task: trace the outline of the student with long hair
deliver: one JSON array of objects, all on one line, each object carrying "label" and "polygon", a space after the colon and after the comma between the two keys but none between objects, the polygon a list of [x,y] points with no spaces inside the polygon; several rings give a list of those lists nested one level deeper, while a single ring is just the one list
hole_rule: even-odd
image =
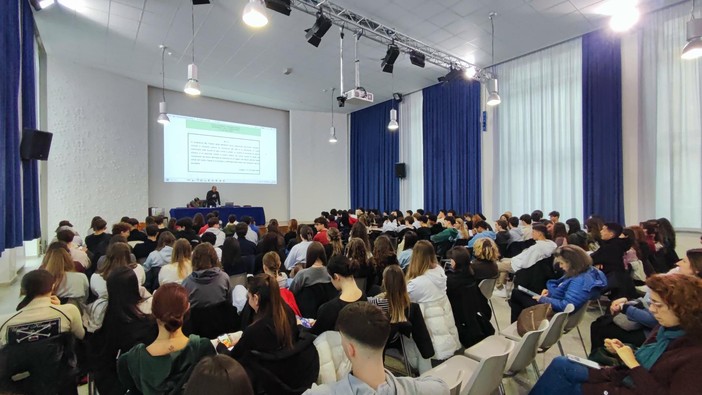
[{"label": "student with long hair", "polygon": [[474,245],[473,253],[474,258],[470,263],[470,268],[477,282],[478,281],[495,278],[499,275],[498,270],[497,262],[500,256],[498,246],[492,239],[486,238],[478,240]]},{"label": "student with long hair", "polygon": [[[377,305],[387,313],[391,324],[400,324],[406,322],[410,322],[412,326],[411,338],[405,337],[404,342],[411,365],[422,373],[431,368],[430,358],[434,357],[434,348],[419,305],[411,302],[407,290],[404,274],[398,265],[387,266],[383,273],[383,287],[385,291],[374,297],[369,297],[368,302]],[[400,334],[397,332],[391,334],[390,345],[397,348]]]},{"label": "student with long hair", "polygon": [[137,392],[145,395],[170,393],[177,390],[185,383],[187,371],[201,359],[206,356],[215,354],[215,350],[209,339],[200,337],[196,335],[185,336],[182,331],[183,322],[190,307],[188,300],[188,291],[182,286],[175,283],[168,283],[158,288],[153,296],[152,311],[158,325],[158,334],[155,340],[148,345],[142,344],[137,344],[130,350],[120,356],[117,362],[117,370],[120,382],[131,392]]},{"label": "student with long hair", "polygon": [[448,359],[460,346],[458,335],[450,303],[446,293],[447,287],[447,278],[443,268],[438,264],[433,246],[429,241],[421,240],[414,246],[410,265],[406,275],[408,292],[411,301],[419,304],[422,309],[426,323],[432,337],[432,342],[436,353],[435,358],[441,360]]},{"label": "student with long hair", "polygon": [[331,249],[331,253],[328,258],[338,255],[343,255],[343,250],[344,248],[342,240],[342,236],[338,228],[330,228],[327,233],[328,237],[330,241]]},{"label": "student with long hair", "polygon": [[373,256],[372,261],[374,268],[377,277],[375,281],[378,286],[382,283],[382,274],[385,268],[392,265],[399,265],[396,252],[389,237],[384,235],[378,236],[374,242]]},{"label": "student with long hair", "polygon": [[[256,357],[252,352],[271,354],[286,352],[294,348],[298,340],[299,334],[295,315],[291,308],[283,301],[277,281],[272,277],[266,274],[259,274],[250,281],[248,291],[248,303],[255,313],[254,322],[245,328],[240,339],[236,341],[230,355],[247,367],[250,374],[262,368],[275,375],[277,379],[285,383],[292,388],[298,388],[302,386],[309,386],[316,378],[315,363],[318,371],[318,357],[315,347],[308,348],[303,352],[298,353],[294,360],[283,363],[265,360]],[[265,387],[266,377],[259,377],[251,377],[255,388],[257,383]],[[310,378],[310,372],[314,373],[314,378]]]},{"label": "student with long hair", "polygon": [[604,223],[602,219],[594,216],[589,218],[585,221],[585,225],[587,229],[587,250],[592,251],[596,251],[600,246],[602,240],[601,233]]},{"label": "student with long hair", "polygon": [[153,267],[162,267],[171,262],[174,241],[176,240],[172,232],[166,230],[160,233],[158,237],[156,250],[150,253],[143,265],[145,270],[148,271]]},{"label": "student with long hair", "polygon": [[282,247],[282,236],[273,233],[268,233],[262,237],[257,247],[257,253],[252,274],[258,274],[264,271],[263,257],[270,252],[276,253],[280,262],[285,261],[285,251]]},{"label": "student with long hair", "polygon": [[84,273],[76,272],[74,263],[69,252],[66,243],[58,241],[50,244],[39,268],[50,272],[54,278],[54,294],[59,298],[75,299],[80,304],[84,303],[87,299],[89,290],[89,284],[88,279]]},{"label": "student with long hair", "polygon": [[266,253],[263,257],[262,261],[263,271],[267,274],[275,278],[280,288],[287,288],[287,283],[288,277],[284,272],[280,272],[281,262],[280,258],[277,252],[272,251]]},{"label": "student with long hair", "polygon": [[361,278],[366,280],[366,286],[364,290],[366,293],[375,285],[375,268],[373,263],[372,256],[369,252],[364,241],[359,238],[353,238],[349,240],[346,249],[346,255],[353,263],[356,268],[354,276],[357,278]]},{"label": "student with long hair", "polygon": [[335,288],[340,291],[339,296],[321,305],[318,311],[317,320],[311,330],[312,334],[319,335],[328,330],[334,330],[338,315],[342,308],[349,304],[366,299],[365,293],[357,286],[354,276],[358,269],[357,262],[344,256],[336,256],[332,258],[327,266],[328,273]]},{"label": "student with long hair", "polygon": [[298,231],[298,237],[300,241],[292,247],[284,263],[286,269],[291,270],[297,263],[306,262],[306,254],[308,248],[312,242],[313,236],[311,228],[306,225],[301,225]]},{"label": "student with long hair", "polygon": [[291,242],[297,239],[298,221],[295,219],[290,219],[288,222],[288,231],[284,236],[284,243],[286,248],[288,249],[292,248],[290,245]]},{"label": "student with long hair", "polygon": [[233,237],[231,237],[226,239],[221,249],[222,253],[221,261],[222,269],[230,276],[238,274],[246,273],[248,270],[246,263],[242,258],[241,253],[241,249],[239,240]]},{"label": "student with long hair", "polygon": [[289,288],[291,292],[297,295],[303,288],[318,284],[330,283],[331,279],[326,269],[327,263],[328,262],[324,248],[319,242],[312,242],[307,249],[306,258],[306,263],[307,267],[301,270],[294,276]]},{"label": "student with long hair", "polygon": [[368,233],[368,229],[366,225],[361,221],[357,221],[351,228],[350,237],[351,239],[356,238],[362,239],[366,247],[366,250],[370,252],[372,248],[369,237]]},{"label": "student with long hair", "polygon": [[568,229],[568,236],[567,241],[569,245],[576,245],[587,251],[588,249],[588,234],[582,230],[580,222],[577,218],[569,218],[566,222]]},{"label": "student with long hair", "polygon": [[234,359],[228,356],[222,354],[203,358],[194,368],[186,385],[184,395],[215,394],[221,394],[225,393],[239,395],[254,395],[252,385],[246,371],[240,363]]},{"label": "student with long hair", "polygon": [[112,270],[107,280],[107,286],[109,298],[102,326],[88,341],[89,368],[95,379],[96,386],[101,394],[124,394],[126,390],[121,384],[117,376],[116,365],[116,359],[120,352],[124,352],[141,343],[148,344],[154,341],[158,334],[158,326],[151,315],[152,299],[149,295],[146,299],[140,294],[138,281],[134,271],[126,267],[119,267]]},{"label": "student with long hair", "polygon": [[158,281],[160,285],[172,282],[181,283],[188,276],[192,273],[192,267],[191,260],[192,248],[190,242],[185,239],[179,239],[174,242],[170,263],[162,267],[158,276]]},{"label": "student with long hair", "polygon": [[419,237],[415,231],[410,230],[406,232],[404,236],[403,247],[403,251],[398,254],[398,262],[403,270],[407,270],[411,259],[412,253],[412,249],[419,239]]},{"label": "student with long hair", "polygon": [[193,250],[192,259],[193,272],[183,280],[182,284],[184,288],[188,290],[191,307],[196,308],[213,306],[226,301],[231,301],[229,276],[222,270],[214,248],[210,243],[204,243],[199,245]]}]

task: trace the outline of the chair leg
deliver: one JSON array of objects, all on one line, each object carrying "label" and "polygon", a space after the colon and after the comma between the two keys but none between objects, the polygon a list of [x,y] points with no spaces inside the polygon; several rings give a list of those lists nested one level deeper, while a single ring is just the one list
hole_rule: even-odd
[{"label": "chair leg", "polygon": [[585,355],[586,359],[588,355],[586,347],[580,330],[579,327],[576,327],[578,334],[580,338],[581,344],[583,348]]},{"label": "chair leg", "polygon": [[600,301],[598,297],[597,302],[597,303],[601,313],[601,315],[604,315],[604,310]]},{"label": "chair leg", "polygon": [[534,359],[531,364],[535,372],[538,381],[539,377],[540,379],[540,374],[538,365],[536,361],[536,359]]},{"label": "chair leg", "polygon": [[402,335],[400,333],[400,341],[402,350],[402,354],[403,360],[407,374],[408,377],[413,377],[413,373],[408,359],[404,340]]},{"label": "chair leg", "polygon": [[500,330],[500,329],[494,306],[491,300],[492,299],[488,299],[492,311],[496,326],[497,326],[497,331],[499,334]]},{"label": "chair leg", "polygon": [[498,388],[499,392],[500,395],[506,395],[505,389],[502,380],[501,380]]},{"label": "chair leg", "polygon": [[561,356],[565,356],[564,351],[562,347],[562,345],[560,339],[557,343],[560,351]]}]

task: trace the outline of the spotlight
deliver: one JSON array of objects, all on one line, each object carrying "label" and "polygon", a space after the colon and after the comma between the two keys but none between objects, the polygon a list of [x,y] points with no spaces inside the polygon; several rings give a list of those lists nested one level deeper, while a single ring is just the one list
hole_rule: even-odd
[{"label": "spotlight", "polygon": [[265,26],[268,22],[268,18],[265,9],[260,0],[249,0],[244,9],[243,13],[242,18],[246,25],[251,27],[258,28]]},{"label": "spotlight", "polygon": [[329,142],[331,143],[335,143],[338,141],[336,136],[335,133],[335,128],[336,127],[332,126],[330,128],[330,133]]},{"label": "spotlight", "polygon": [[279,13],[289,16],[291,12],[291,0],[264,0],[266,7],[267,8]]},{"label": "spotlight", "polygon": [[498,80],[493,78],[487,81],[487,89],[489,94],[487,100],[487,106],[495,106],[501,103],[501,99],[498,92]]},{"label": "spotlight", "polygon": [[423,68],[425,67],[425,55],[422,53],[414,50],[410,52],[410,60],[413,65]]},{"label": "spotlight", "polygon": [[167,105],[165,101],[163,101],[159,103],[159,115],[157,119],[158,124],[167,125],[171,122],[167,114]]},{"label": "spotlight", "polygon": [[184,88],[184,91],[186,94],[196,96],[201,94],[200,85],[198,79],[198,69],[196,64],[193,63],[188,65],[188,80]]},{"label": "spotlight", "polygon": [[324,16],[321,12],[317,12],[317,18],[312,28],[305,30],[307,42],[316,47],[318,47],[321,42],[322,37],[323,37],[332,25],[332,21],[328,18]]},{"label": "spotlight", "polygon": [[451,68],[449,72],[449,73],[444,76],[438,78],[439,83],[440,82],[449,82],[457,79],[462,78],[463,74],[462,70]]},{"label": "spotlight", "polygon": [[694,59],[702,57],[702,19],[697,19],[693,18],[687,22],[687,43],[683,49],[681,56],[682,59],[687,60]]},{"label": "spotlight", "polygon": [[476,67],[472,66],[470,66],[465,69],[464,74],[465,78],[470,79],[472,79],[476,77],[478,71]]},{"label": "spotlight", "polygon": [[392,94],[393,98],[393,99],[398,102],[402,102],[403,98],[403,95],[400,93],[396,93],[398,92]]},{"label": "spotlight", "polygon": [[390,110],[390,121],[387,127],[389,131],[394,131],[398,130],[399,126],[397,119],[397,110],[393,108],[393,109]]},{"label": "spotlight", "polygon": [[640,15],[638,8],[635,7],[630,9],[621,11],[611,17],[610,22],[610,27],[613,31],[617,32],[621,32],[629,30],[632,27],[638,22]]},{"label": "spotlight", "polygon": [[385,56],[382,61],[382,72],[393,73],[394,64],[396,60],[400,53],[399,49],[395,44],[389,45]]}]

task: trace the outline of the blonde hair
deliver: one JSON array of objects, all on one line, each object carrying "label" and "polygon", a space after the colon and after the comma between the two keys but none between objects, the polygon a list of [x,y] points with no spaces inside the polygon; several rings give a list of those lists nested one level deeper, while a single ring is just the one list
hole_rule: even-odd
[{"label": "blonde hair", "polygon": [[427,271],[434,265],[438,264],[433,246],[428,240],[419,240],[412,249],[412,256],[406,278],[409,281],[423,274]]},{"label": "blonde hair", "polygon": [[465,221],[461,218],[456,218],[455,220],[458,225],[458,231],[461,235],[463,239],[469,239],[470,237],[469,233],[465,224]]},{"label": "blonde hair", "polygon": [[262,260],[264,267],[273,272],[276,277],[280,268],[281,264],[280,258],[278,253],[274,251],[270,251],[264,255]]},{"label": "blonde hair", "polygon": [[499,258],[499,250],[496,244],[492,239],[488,238],[481,238],[474,243],[474,248],[473,253],[476,259],[487,261],[496,262]]},{"label": "blonde hair", "polygon": [[75,266],[72,258],[64,242],[54,242],[49,247],[42,261],[42,263],[39,269],[45,270],[53,276],[54,280],[54,287],[58,288],[65,277],[65,273],[75,271]]},{"label": "blonde hair", "polygon": [[170,262],[177,265],[179,279],[183,279],[191,273],[188,272],[192,271],[191,260],[192,251],[192,247],[189,241],[185,239],[177,239],[173,245],[172,256]]},{"label": "blonde hair", "polygon": [[398,323],[407,321],[405,310],[410,307],[410,298],[408,293],[405,279],[401,268],[397,265],[389,265],[383,272],[383,285],[386,291],[385,296],[388,302],[388,311],[391,323]]}]

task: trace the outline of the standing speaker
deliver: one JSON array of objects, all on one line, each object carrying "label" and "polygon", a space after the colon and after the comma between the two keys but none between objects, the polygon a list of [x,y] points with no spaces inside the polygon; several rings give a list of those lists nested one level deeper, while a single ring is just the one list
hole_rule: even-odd
[{"label": "standing speaker", "polygon": [[396,163],[395,166],[395,174],[397,178],[405,178],[406,176],[406,164],[404,163]]},{"label": "standing speaker", "polygon": [[30,129],[24,128],[22,134],[20,149],[21,160],[29,160],[33,159],[42,160],[47,160],[49,154],[53,133]]}]

